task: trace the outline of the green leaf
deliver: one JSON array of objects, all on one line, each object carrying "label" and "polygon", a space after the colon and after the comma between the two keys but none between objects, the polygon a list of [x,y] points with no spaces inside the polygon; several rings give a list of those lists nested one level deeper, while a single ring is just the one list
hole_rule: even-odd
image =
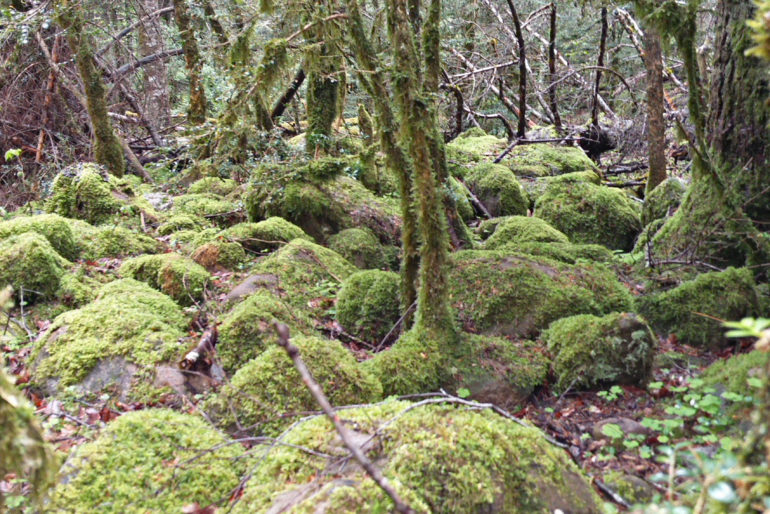
[{"label": "green leaf", "polygon": [[471,394],[470,390],[466,388],[459,388],[457,392],[457,396],[464,399],[469,397]]},{"label": "green leaf", "polygon": [[10,149],[5,152],[5,161],[9,162],[17,158],[21,155],[22,151],[22,149],[18,148],[13,148],[15,149]]},{"label": "green leaf", "polygon": [[751,377],[747,379],[747,381],[748,385],[753,388],[760,388],[764,385],[763,384],[761,379],[756,377]]},{"label": "green leaf", "polygon": [[620,426],[612,423],[608,423],[602,426],[602,433],[612,439],[619,439],[624,437],[624,433]]}]

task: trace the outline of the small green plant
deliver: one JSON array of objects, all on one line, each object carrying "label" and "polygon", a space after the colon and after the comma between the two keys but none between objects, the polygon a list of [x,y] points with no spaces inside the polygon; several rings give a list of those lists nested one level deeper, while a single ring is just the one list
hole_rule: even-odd
[{"label": "small green plant", "polygon": [[601,391],[596,394],[607,402],[612,402],[623,396],[624,392],[623,388],[617,385],[613,385],[609,390]]}]

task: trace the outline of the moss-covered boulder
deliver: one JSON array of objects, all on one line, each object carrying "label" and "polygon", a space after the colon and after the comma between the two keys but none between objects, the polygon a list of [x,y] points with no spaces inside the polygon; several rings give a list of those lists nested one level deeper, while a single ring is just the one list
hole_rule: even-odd
[{"label": "moss-covered boulder", "polygon": [[176,232],[184,230],[200,231],[211,226],[207,219],[200,216],[187,214],[177,214],[171,216],[162,223],[158,228],[158,233],[163,236],[170,235]]},{"label": "moss-covered boulder", "polygon": [[581,261],[591,261],[603,263],[608,263],[613,260],[614,254],[605,247],[600,245],[578,244],[554,242],[547,243],[531,242],[527,242],[517,243],[513,242],[501,245],[498,250],[510,253],[519,253],[548,258],[569,264],[575,264]]},{"label": "moss-covered boulder", "polygon": [[193,504],[206,506],[224,501],[238,484],[242,473],[246,470],[242,446],[230,442],[200,418],[166,409],[148,409],[123,415],[108,424],[95,440],[78,448],[60,471],[61,482],[53,491],[46,512],[182,512],[183,507]]},{"label": "moss-covered boulder", "polygon": [[97,165],[90,163],[82,163],[67,168],[57,175],[52,184],[52,193],[46,204],[46,211],[67,217],[84,220],[92,224],[98,224],[103,223],[119,212],[126,199],[119,196],[110,183],[108,174]]},{"label": "moss-covered boulder", "polygon": [[223,196],[231,194],[239,185],[234,181],[235,180],[217,177],[204,177],[193,183],[188,189],[188,194],[203,194],[208,193]]},{"label": "moss-covered boulder", "polygon": [[451,175],[446,184],[447,189],[446,194],[449,195],[451,201],[456,207],[458,214],[463,221],[468,222],[476,217],[474,209],[471,202],[469,192],[465,186],[460,181]]},{"label": "moss-covered boulder", "polygon": [[610,269],[601,264],[588,263],[572,265],[542,257],[501,251],[461,251],[452,255],[449,277],[450,300],[465,331],[526,338],[535,336],[552,322],[563,317],[579,314],[604,315],[612,312],[631,310],[631,294]]},{"label": "moss-covered boulder", "polygon": [[[660,218],[649,223],[644,228],[637,238],[632,251],[631,254],[646,253],[648,249],[648,246],[655,236],[658,231],[662,228],[665,223],[665,218]],[[654,254],[654,244],[652,248]]]},{"label": "moss-covered boulder", "polygon": [[[363,445],[365,451],[400,495],[416,512],[427,513],[477,512],[500,513],[506,512],[549,513],[559,511],[581,514],[601,512],[601,501],[567,454],[549,444],[538,429],[518,425],[488,410],[481,411],[434,405],[410,409],[411,403],[392,400],[379,405],[342,411],[340,416],[362,442],[374,441]],[[339,466],[339,458],[347,454],[331,424],[324,417],[316,417],[300,424],[285,436],[285,445],[275,446],[256,469],[234,511],[238,513],[268,512],[279,508],[296,512],[390,512],[394,510],[391,500],[358,466]]]},{"label": "moss-covered boulder", "polygon": [[29,232],[35,232],[46,238],[54,249],[64,258],[72,260],[77,258],[79,254],[79,249],[69,220],[54,214],[46,214],[31,216],[22,216],[0,222],[0,240],[8,238],[9,236],[18,235]]},{"label": "moss-covered boulder", "polygon": [[471,165],[482,162],[490,162],[506,148],[507,144],[506,140],[495,136],[486,134],[483,130],[476,128],[471,128],[446,145],[447,158],[452,168],[453,173],[461,176],[465,174],[466,168],[461,165]]},{"label": "moss-covered boulder", "polygon": [[400,277],[396,273],[374,270],[356,272],[343,282],[337,297],[337,319],[342,327],[347,331],[367,341],[378,343],[385,337],[400,317],[399,294]]},{"label": "moss-covered boulder", "polygon": [[493,217],[516,215],[526,215],[529,207],[529,201],[526,193],[512,172],[504,166],[497,164],[483,164],[473,168],[466,177],[467,185]]},{"label": "moss-covered boulder", "polygon": [[52,298],[56,293],[59,287],[60,281],[66,270],[71,264],[57,253],[46,238],[35,232],[27,232],[0,240],[0,290],[10,285],[17,295],[21,295],[27,300],[35,298]]},{"label": "moss-covered boulder", "polygon": [[584,182],[550,184],[545,192],[536,202],[534,215],[546,220],[557,229],[564,233],[575,243],[601,244],[613,250],[630,250],[637,235],[641,230],[640,208],[633,200],[620,190]]},{"label": "moss-covered boulder", "polygon": [[484,245],[485,249],[492,250],[497,249],[508,243],[542,242],[547,243],[551,242],[564,243],[570,243],[567,236],[554,228],[545,221],[539,218],[523,216],[510,216],[500,220],[495,229],[493,234],[489,237]]},{"label": "moss-covered boulder", "polygon": [[95,260],[103,258],[117,258],[152,253],[156,253],[161,250],[161,245],[153,238],[121,226],[106,225],[95,227],[81,220],[72,220],[70,224],[76,243],[80,251],[80,257],[85,260]]},{"label": "moss-covered boulder", "polygon": [[240,244],[219,240],[214,240],[197,247],[190,256],[193,261],[210,271],[214,271],[224,269],[233,269],[247,261],[248,258],[243,248]]},{"label": "moss-covered boulder", "polygon": [[237,203],[224,199],[216,194],[208,193],[185,194],[174,198],[174,204],[172,210],[172,215],[181,215],[181,214],[206,218],[222,227],[229,226],[243,220],[244,214],[241,208]]},{"label": "moss-covered boulder", "polygon": [[519,145],[513,149],[505,164],[518,176],[529,176],[539,177],[596,170],[596,166],[581,148],[575,147],[559,146],[548,144],[535,144],[533,145]]},{"label": "moss-covered boulder", "polygon": [[636,303],[636,310],[646,318],[657,332],[664,337],[673,332],[681,342],[696,346],[716,347],[725,345],[730,343],[724,336],[724,329],[720,320],[737,320],[747,317],[759,315],[759,300],[752,273],[749,269],[729,268],[722,272],[705,273],[669,291],[637,298]]},{"label": "moss-covered boulder", "polygon": [[329,238],[329,248],[340,254],[351,263],[361,269],[380,269],[387,268],[386,256],[383,247],[375,236],[369,229],[352,228],[346,229],[334,235]]},{"label": "moss-covered boulder", "polygon": [[[291,423],[291,418],[304,412],[316,410],[318,406],[283,348],[272,346],[237,371],[228,384],[222,387],[217,396],[208,401],[204,409],[222,425],[231,429],[248,426],[258,433],[273,434]],[[291,341],[299,348],[301,356],[333,405],[343,405],[376,401],[381,398],[382,388],[376,378],[359,366],[352,354],[337,341],[297,335]]]},{"label": "moss-covered boulder", "polygon": [[220,230],[216,228],[208,228],[199,231],[195,230],[181,230],[173,233],[169,236],[168,241],[169,246],[173,248],[178,249],[184,254],[190,254],[197,248],[202,245],[212,241],[217,240]]},{"label": "moss-covered boulder", "polygon": [[111,385],[116,386],[122,397],[135,385],[131,382],[139,375],[145,378],[153,375],[155,365],[174,359],[185,349],[178,341],[183,337],[187,322],[178,305],[167,296],[152,289],[146,284],[129,279],[112,282],[102,287],[96,300],[79,309],[60,314],[38,341],[30,359],[33,364],[33,380],[53,394],[61,387],[77,385],[85,392],[97,392]]},{"label": "moss-covered boulder", "polygon": [[684,196],[686,189],[683,183],[677,177],[670,177],[655,187],[645,199],[642,214],[642,223],[646,225],[658,219],[664,218],[669,215],[678,208]]},{"label": "moss-covered boulder", "polygon": [[283,299],[267,290],[259,290],[249,296],[238,304],[221,319],[217,349],[222,365],[226,371],[233,373],[249,361],[258,356],[279,340],[272,322],[277,320],[287,325],[293,335],[314,335],[313,322],[300,310],[295,309]]},{"label": "moss-covered boulder", "polygon": [[81,267],[72,272],[66,272],[62,275],[57,293],[57,298],[65,305],[71,307],[79,307],[87,304],[96,299],[99,289],[103,284],[97,280],[87,275]]},{"label": "moss-covered boulder", "polygon": [[562,392],[568,389],[579,390],[605,386],[610,384],[643,385],[650,375],[657,339],[645,322],[633,313],[615,313],[600,317],[589,315],[580,315],[563,318],[552,323],[542,336],[554,358],[553,363],[553,371],[556,377],[555,391]]},{"label": "moss-covered boulder", "polygon": [[125,260],[118,271],[122,277],[135,279],[147,283],[152,287],[161,291],[183,305],[189,305],[203,298],[205,288],[210,279],[210,274],[203,267],[192,260],[176,253],[166,253],[154,255],[145,255]]},{"label": "moss-covered boulder", "polygon": [[755,396],[758,392],[756,388],[750,386],[748,382],[749,378],[761,379],[770,359],[770,352],[756,350],[746,353],[734,355],[726,359],[719,360],[709,366],[700,377],[705,387],[714,387],[719,394],[727,392],[749,396]]},{"label": "moss-covered boulder", "polygon": [[225,239],[239,243],[247,250],[257,253],[271,251],[295,239],[305,239],[312,242],[312,238],[296,225],[279,217],[272,217],[255,223],[249,222],[236,224],[220,232],[219,235]]}]

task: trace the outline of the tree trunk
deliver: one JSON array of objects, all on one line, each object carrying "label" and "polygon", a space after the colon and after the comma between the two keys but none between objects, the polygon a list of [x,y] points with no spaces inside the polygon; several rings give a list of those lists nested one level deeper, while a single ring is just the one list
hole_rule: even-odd
[{"label": "tree trunk", "polygon": [[519,114],[517,132],[517,137],[523,139],[526,135],[526,112],[527,108],[526,101],[527,89],[526,85],[527,79],[527,65],[524,38],[519,17],[512,0],[507,0],[514,24],[515,35],[519,49]]},{"label": "tree trunk", "polygon": [[665,111],[663,81],[663,66],[660,36],[654,28],[650,27],[644,31],[644,48],[645,64],[647,72],[647,98],[649,133],[648,138],[648,160],[649,168],[646,189],[646,194],[650,193],[655,187],[666,179],[665,132],[665,124],[664,115]]},{"label": "tree trunk", "polygon": [[191,124],[198,125],[205,121],[207,106],[206,94],[202,81],[201,72],[202,64],[199,50],[186,0],[174,0],[175,19],[181,38],[190,85],[188,116],[188,120]]},{"label": "tree trunk", "polygon": [[[169,125],[170,117],[169,87],[166,62],[162,58],[144,67],[144,91],[146,100],[144,108],[149,123],[153,125],[156,131]],[[140,28],[139,35],[139,42],[141,54],[145,56],[158,54],[164,50],[163,31],[162,22],[159,17],[147,18]],[[152,13],[160,9],[160,0],[143,0],[145,13]]]},{"label": "tree trunk", "polygon": [[557,131],[561,131],[562,124],[558,109],[556,89],[556,46],[557,24],[557,11],[556,4],[552,1],[550,16],[550,25],[548,49],[549,77],[550,84],[548,91],[550,109],[553,115],[554,125]]},{"label": "tree trunk", "polygon": [[599,112],[599,103],[602,69],[604,66],[608,28],[607,11],[607,7],[602,7],[601,12],[601,29],[599,53],[597,63],[593,96],[591,123],[592,126],[597,127],[599,126],[598,116]]}]

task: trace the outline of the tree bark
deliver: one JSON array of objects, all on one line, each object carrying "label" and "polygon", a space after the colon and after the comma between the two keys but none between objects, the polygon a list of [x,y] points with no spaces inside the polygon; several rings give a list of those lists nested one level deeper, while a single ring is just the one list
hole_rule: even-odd
[{"label": "tree bark", "polygon": [[201,75],[202,64],[198,45],[195,35],[189,10],[185,0],[174,0],[175,20],[182,39],[182,43],[189,80],[189,96],[188,121],[192,124],[197,125],[202,124],[205,120],[207,108],[207,101]]},{"label": "tree bark", "polygon": [[[147,121],[152,124],[156,132],[158,128],[163,128],[169,125],[171,109],[170,110],[169,87],[166,62],[160,59],[144,67],[144,86],[145,100],[144,111],[148,116]],[[139,33],[139,43],[141,54],[145,56],[157,54],[164,50],[163,32],[160,17],[147,17],[141,26]],[[143,0],[145,13],[153,13],[160,9],[160,0]]]},{"label": "tree bark", "polygon": [[514,4],[512,0],[507,0],[508,5],[513,19],[515,34],[519,50],[519,117],[517,129],[517,137],[523,139],[526,135],[526,117],[527,107],[526,103],[527,89],[526,83],[527,79],[527,65],[524,38],[518,14]]},{"label": "tree bark", "polygon": [[600,45],[595,78],[594,90],[592,106],[592,111],[591,124],[595,127],[599,127],[599,122],[598,118],[599,112],[599,104],[601,77],[602,73],[601,71],[604,66],[608,28],[608,22],[607,18],[608,14],[606,6],[601,8],[601,28]]},{"label": "tree bark", "polygon": [[548,52],[549,74],[550,85],[548,89],[549,102],[554,121],[554,125],[557,131],[561,131],[562,127],[561,119],[559,115],[556,88],[556,46],[557,24],[557,10],[556,5],[553,1],[551,4]]},{"label": "tree bark", "polygon": [[648,27],[644,33],[645,64],[647,71],[647,99],[649,132],[648,137],[648,160],[649,168],[646,187],[646,194],[650,193],[655,187],[666,179],[665,132],[665,123],[664,116],[665,110],[663,80],[663,67],[660,35],[654,28]]}]

